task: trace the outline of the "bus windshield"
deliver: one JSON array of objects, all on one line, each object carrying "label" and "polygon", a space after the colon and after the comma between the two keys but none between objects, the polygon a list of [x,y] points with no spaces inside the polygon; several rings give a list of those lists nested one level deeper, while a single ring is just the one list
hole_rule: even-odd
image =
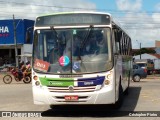
[{"label": "bus windshield", "polygon": [[95,28],[97,27],[92,28],[88,27],[90,28],[83,28],[61,29],[41,29],[35,30],[33,48],[34,49],[33,58],[34,64],[33,62],[33,67],[35,71],[40,72],[55,74],[79,74],[86,73],[101,72],[105,71],[110,70],[112,66],[111,55],[111,47],[110,43],[111,41],[111,37],[110,39],[111,33],[110,28]]}]

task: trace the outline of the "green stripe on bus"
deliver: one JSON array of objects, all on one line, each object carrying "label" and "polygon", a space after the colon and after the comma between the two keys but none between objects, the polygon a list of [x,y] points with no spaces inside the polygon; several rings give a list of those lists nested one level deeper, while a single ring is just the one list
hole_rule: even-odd
[{"label": "green stripe on bus", "polygon": [[49,78],[43,77],[39,77],[40,80],[44,80],[49,81],[47,80],[51,81],[55,81],[66,80],[75,80],[72,78]]},{"label": "green stripe on bus", "polygon": [[42,85],[47,86],[54,86],[67,87],[71,85],[74,86],[74,79],[70,78],[43,78],[41,77],[39,78]]}]

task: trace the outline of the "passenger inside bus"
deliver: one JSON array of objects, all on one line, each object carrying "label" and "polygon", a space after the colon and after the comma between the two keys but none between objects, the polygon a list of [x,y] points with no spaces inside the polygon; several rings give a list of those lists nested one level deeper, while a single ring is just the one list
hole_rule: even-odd
[{"label": "passenger inside bus", "polygon": [[86,54],[99,54],[99,53],[102,48],[102,46],[100,46],[100,42],[103,41],[103,36],[102,36],[98,38],[97,35],[97,31],[95,32],[95,31],[90,34],[86,43],[85,50],[86,50]]},{"label": "passenger inside bus", "polygon": [[105,31],[102,30],[100,31],[98,31],[97,36],[97,43],[96,43],[99,48],[99,52],[103,54],[108,53],[108,46],[107,39],[103,33]]},{"label": "passenger inside bus", "polygon": [[50,49],[49,54],[49,62],[52,64],[56,62],[56,59],[57,49],[53,47],[53,48]]},{"label": "passenger inside bus", "polygon": [[71,54],[71,44],[72,36],[71,32],[65,32],[65,44],[64,48],[62,52],[63,54],[61,55],[65,56],[63,55],[70,56]]},{"label": "passenger inside bus", "polygon": [[49,55],[48,59],[49,57],[49,62],[52,64],[58,61],[58,56],[62,56],[63,55],[63,51],[64,51],[66,44],[65,35],[62,31],[60,34],[54,35],[55,36],[51,38],[47,41],[49,41],[49,50],[48,55],[49,53],[48,57]]},{"label": "passenger inside bus", "polygon": [[80,47],[82,39],[78,36],[76,34],[73,38],[73,53],[72,53],[74,58],[75,56],[76,58],[76,60],[80,60],[81,52],[81,51]]}]

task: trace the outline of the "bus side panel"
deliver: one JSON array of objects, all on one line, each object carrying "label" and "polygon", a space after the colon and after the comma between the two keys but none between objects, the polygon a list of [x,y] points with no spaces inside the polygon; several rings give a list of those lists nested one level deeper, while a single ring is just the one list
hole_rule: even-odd
[{"label": "bus side panel", "polygon": [[115,79],[115,101],[119,100],[118,99],[119,91],[119,83],[122,78],[123,78],[122,71],[122,56],[116,56],[114,60],[115,67],[114,71],[115,71],[114,75]]},{"label": "bus side panel", "polygon": [[124,91],[129,87],[130,79],[131,81],[132,71],[132,57],[130,56],[125,55],[123,58],[123,68],[122,66],[123,70],[122,68],[123,72],[122,70],[123,78],[123,85],[122,86]]},{"label": "bus side panel", "polygon": [[129,74],[128,76],[129,72],[129,60],[127,56],[125,55],[121,55],[123,56],[122,61],[122,80],[121,78],[122,82],[121,80],[123,91],[126,90],[126,89],[128,85]]}]

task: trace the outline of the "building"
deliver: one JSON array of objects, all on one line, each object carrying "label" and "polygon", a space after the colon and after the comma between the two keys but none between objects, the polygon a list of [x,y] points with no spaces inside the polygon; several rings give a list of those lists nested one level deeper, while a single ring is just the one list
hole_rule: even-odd
[{"label": "building", "polygon": [[[160,55],[158,54],[150,54],[144,53],[146,54],[141,54],[141,59],[149,59],[153,60],[154,64],[154,69],[160,69]],[[132,57],[136,58],[134,59],[137,60],[135,59],[140,59],[140,55],[137,55]]]},{"label": "building", "polygon": [[156,40],[155,42],[155,46],[156,48],[160,48],[160,41]]},{"label": "building", "polygon": [[160,41],[156,40],[155,42],[155,46],[156,46],[155,50],[157,54],[160,54]]},{"label": "building", "polygon": [[[29,54],[33,53],[32,52],[32,39],[29,41],[26,40],[26,32],[28,28],[34,26],[34,22],[33,20],[23,19],[15,19],[14,21],[10,19],[11,20],[0,20],[0,65],[5,64],[11,63],[15,63],[15,42],[14,37],[16,37],[17,46],[18,50],[18,55]],[[16,35],[14,35],[14,24],[12,23],[15,23],[15,27]]]}]

